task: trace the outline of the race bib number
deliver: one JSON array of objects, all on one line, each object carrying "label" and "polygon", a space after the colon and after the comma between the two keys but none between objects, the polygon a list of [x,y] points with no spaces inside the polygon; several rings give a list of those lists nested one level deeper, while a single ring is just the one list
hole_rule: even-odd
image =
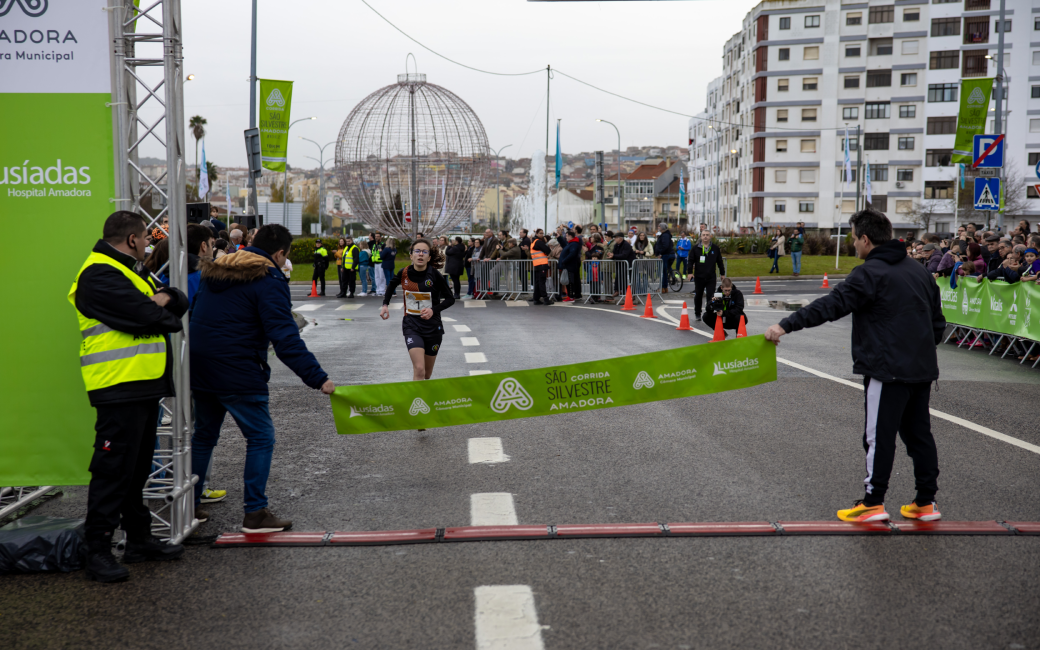
[{"label": "race bib number", "polygon": [[431,293],[427,292],[414,292],[405,290],[404,294],[405,300],[405,308],[407,313],[413,315],[420,315],[421,310],[427,308],[432,308],[432,300]]}]

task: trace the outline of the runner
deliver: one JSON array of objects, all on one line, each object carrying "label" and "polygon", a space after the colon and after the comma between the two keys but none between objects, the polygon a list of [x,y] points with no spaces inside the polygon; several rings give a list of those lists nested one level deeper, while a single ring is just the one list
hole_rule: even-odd
[{"label": "runner", "polygon": [[411,265],[402,269],[387,285],[379,316],[384,320],[389,318],[389,303],[398,285],[404,289],[405,310],[402,329],[413,367],[413,381],[430,379],[443,336],[443,327],[439,313],[451,306],[456,301],[443,275],[437,271],[444,265],[444,256],[425,239],[417,239],[410,247]]}]

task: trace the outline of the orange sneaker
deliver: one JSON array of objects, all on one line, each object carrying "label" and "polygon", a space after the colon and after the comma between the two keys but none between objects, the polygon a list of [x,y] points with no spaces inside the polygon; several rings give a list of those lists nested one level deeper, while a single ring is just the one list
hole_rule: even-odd
[{"label": "orange sneaker", "polygon": [[886,512],[883,504],[875,506],[865,506],[862,500],[857,500],[852,508],[837,511],[838,518],[843,521],[854,522],[868,522],[885,521],[889,520],[889,514]]},{"label": "orange sneaker", "polygon": [[933,502],[926,506],[918,506],[915,502],[911,502],[909,505],[905,505],[900,508],[900,514],[907,519],[913,519],[923,521],[936,521],[941,519],[941,514],[935,502]]}]

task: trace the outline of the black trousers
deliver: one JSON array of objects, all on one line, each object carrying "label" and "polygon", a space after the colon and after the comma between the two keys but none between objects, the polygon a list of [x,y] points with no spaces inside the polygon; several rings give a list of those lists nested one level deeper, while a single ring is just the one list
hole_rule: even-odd
[{"label": "black trousers", "polygon": [[320,294],[324,295],[326,290],[325,269],[318,270],[320,268],[315,267],[312,274],[312,282],[317,281],[320,283]]},{"label": "black trousers", "polygon": [[536,303],[539,299],[543,299],[547,303],[549,298],[547,293],[546,284],[548,269],[548,265],[534,267],[534,288],[533,299]]},{"label": "black trousers", "polygon": [[[739,325],[740,314],[723,314],[723,328],[728,329],[737,330]],[[717,314],[713,311],[709,309],[703,315],[702,320],[707,326],[713,330],[716,326]]]},{"label": "black trousers", "polygon": [[566,268],[569,277],[568,290],[568,296],[575,301],[581,298],[581,282],[580,268],[576,266]]},{"label": "black trousers", "polygon": [[931,383],[882,382],[872,378],[865,378],[865,426],[863,443],[866,454],[865,505],[878,505],[884,502],[894,461],[896,434],[901,438],[913,462],[916,491],[915,503],[926,505],[935,499],[939,472],[936,446],[930,428],[929,404]]},{"label": "black trousers", "polygon": [[115,529],[121,526],[131,540],[141,540],[150,533],[151,518],[149,510],[143,503],[142,491],[150,473],[155,444],[159,402],[155,398],[149,400],[97,407],[96,434],[93,456],[89,467],[92,477],[89,482],[85,534],[88,544],[103,544],[109,542]]},{"label": "black trousers", "polygon": [[[702,298],[707,291],[707,299],[706,303],[710,304],[711,297],[717,285],[715,276],[711,276],[706,278],[694,276],[694,311],[697,318],[702,312]],[[709,306],[705,303],[705,307]]]},{"label": "black trousers", "polygon": [[356,287],[356,283],[357,271],[354,269],[346,269],[342,267],[338,267],[339,275],[340,295],[354,295]]},{"label": "black trousers", "polygon": [[461,274],[450,274],[449,277],[451,278],[453,286],[454,296],[455,299],[459,299],[461,292]]}]

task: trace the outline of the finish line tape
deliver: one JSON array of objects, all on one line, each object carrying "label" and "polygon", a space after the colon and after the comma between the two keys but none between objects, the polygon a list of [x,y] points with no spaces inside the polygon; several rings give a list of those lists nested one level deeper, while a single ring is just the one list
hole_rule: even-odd
[{"label": "finish line tape", "polygon": [[218,548],[280,546],[308,547],[323,546],[376,546],[402,544],[451,542],[596,538],[760,536],[789,536],[866,535],[899,537],[905,535],[1040,535],[1040,522],[983,521],[979,522],[957,521],[922,522],[918,521],[857,523],[837,521],[782,521],[772,522],[755,522],[596,524],[489,526],[472,526],[391,531],[242,533],[223,533],[212,545]]}]

